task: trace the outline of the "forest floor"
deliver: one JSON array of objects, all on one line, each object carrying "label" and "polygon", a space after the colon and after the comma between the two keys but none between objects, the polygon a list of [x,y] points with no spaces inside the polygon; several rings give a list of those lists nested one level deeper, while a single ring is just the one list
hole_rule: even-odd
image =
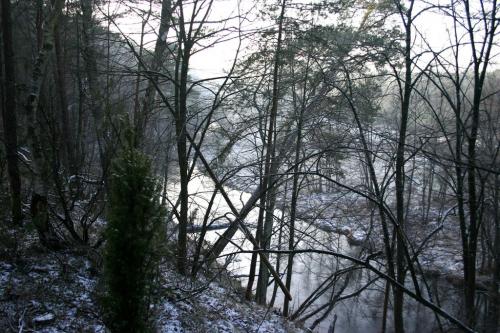
[{"label": "forest floor", "polygon": [[[41,332],[48,333],[65,332],[106,332],[99,305],[102,287],[100,279],[99,259],[95,252],[82,249],[71,249],[59,251],[49,251],[40,245],[34,232],[26,232],[17,238],[17,243],[11,240],[15,233],[11,233],[9,240],[4,235],[0,245],[0,332]],[[201,274],[196,280],[177,274],[171,262],[167,261],[161,265],[162,285],[161,290],[152,309],[156,332],[262,332],[303,332],[278,314],[266,308],[247,301],[242,298],[239,284],[227,277],[223,270],[216,276],[209,278]]]}]

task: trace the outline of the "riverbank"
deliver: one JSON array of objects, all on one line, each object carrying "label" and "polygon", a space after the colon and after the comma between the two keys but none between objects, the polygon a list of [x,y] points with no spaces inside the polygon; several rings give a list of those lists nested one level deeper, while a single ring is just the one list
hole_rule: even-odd
[{"label": "riverbank", "polygon": [[[56,252],[48,251],[41,246],[33,233],[17,235],[17,251],[13,251],[2,243],[0,250],[0,332],[20,332],[29,331],[49,333],[86,332],[106,332],[105,325],[102,321],[98,299],[102,295],[100,258],[97,252],[85,249],[68,249]],[[164,333],[183,332],[256,332],[269,333],[304,332],[273,311],[243,299],[237,287],[223,271],[209,278],[202,274],[195,280],[177,274],[170,260],[165,260],[160,267],[161,275],[161,287],[151,315],[155,331]]]}]

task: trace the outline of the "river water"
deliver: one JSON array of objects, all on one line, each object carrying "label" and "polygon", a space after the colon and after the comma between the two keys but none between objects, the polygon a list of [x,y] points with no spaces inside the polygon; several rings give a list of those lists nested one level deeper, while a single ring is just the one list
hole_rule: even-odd
[{"label": "river water", "polygon": [[[328,333],[334,324],[336,333],[372,333],[381,332],[385,281],[376,279],[375,275],[365,270],[358,270],[343,275],[302,314],[299,319],[318,307],[330,302],[333,296],[341,290],[340,297],[354,293],[363,287],[362,292],[356,297],[336,302],[334,307],[316,327],[313,332]],[[313,253],[298,254],[294,258],[293,275],[291,291],[293,297],[291,308],[291,314],[327,279],[340,270],[351,266],[350,262],[331,256]],[[335,251],[355,257],[362,250],[358,247],[349,245],[345,236],[323,231],[308,223],[298,220],[296,235],[299,240],[298,249],[317,249]],[[190,180],[189,191],[191,197],[190,210],[196,223],[201,223],[214,189],[213,184],[209,178],[200,174]],[[405,325],[408,332],[431,332],[438,327],[435,315],[425,307],[407,297],[405,297]],[[442,307],[453,313],[457,312],[460,302],[459,291],[442,279],[432,278],[427,280],[434,298],[438,297]],[[251,254],[241,253],[231,257],[227,269],[240,279],[243,286],[247,285]],[[239,248],[246,250],[252,250],[250,243],[244,240],[243,234],[238,231],[223,254],[237,252]],[[210,221],[231,212],[223,197],[218,194],[213,205]],[[250,197],[251,193],[225,188],[236,208],[240,209]],[[205,240],[214,243],[224,230],[213,230],[207,232]],[[249,225],[256,224],[258,212],[255,208],[244,221]],[[276,309],[281,309],[283,302],[283,295],[278,288],[274,305]],[[324,311],[305,320],[305,326],[309,328]],[[175,199],[179,189],[174,185],[168,189],[169,198]],[[287,260],[286,256],[282,256],[280,273],[284,273]],[[388,310],[387,331],[391,332],[391,312]],[[268,301],[272,298],[274,283],[268,289]],[[283,228],[283,241],[287,242],[286,228]],[[278,240],[279,230],[276,230],[274,242]],[[276,256],[271,256],[271,262],[276,263]],[[229,257],[223,257],[218,260],[222,263]],[[444,319],[440,321],[447,327],[448,323]],[[276,216],[281,216],[282,212],[276,210]],[[222,218],[221,223],[229,222]],[[374,281],[367,287],[369,281]],[[191,237],[198,237],[195,233]]]}]

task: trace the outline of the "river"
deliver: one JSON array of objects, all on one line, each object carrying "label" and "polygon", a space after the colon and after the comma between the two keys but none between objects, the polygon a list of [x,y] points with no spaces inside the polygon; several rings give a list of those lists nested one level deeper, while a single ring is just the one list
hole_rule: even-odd
[{"label": "river", "polygon": [[[357,270],[343,275],[304,312],[299,318],[320,306],[329,302],[336,293],[341,290],[340,297],[354,293],[360,289],[365,288],[358,296],[337,302],[333,308],[315,328],[314,332],[329,333],[334,323],[336,333],[372,333],[381,332],[385,282],[366,270]],[[291,292],[293,299],[291,303],[291,313],[297,310],[302,303],[329,277],[336,272],[351,266],[351,262],[322,254],[309,253],[295,255]],[[296,235],[299,239],[298,248],[305,249],[310,248],[335,251],[356,257],[361,250],[358,246],[350,246],[345,236],[320,230],[315,225],[298,220]],[[190,181],[189,192],[191,197],[190,210],[196,223],[201,223],[214,189],[213,181],[199,173]],[[408,332],[431,332],[438,327],[435,315],[428,309],[407,297],[405,297],[405,325]],[[460,292],[444,280],[435,277],[426,279],[432,294],[438,297],[442,307],[454,314],[460,307]],[[232,257],[227,269],[241,280],[242,285],[246,287],[251,257],[249,253],[241,253]],[[213,206],[210,220],[223,216],[233,217],[228,206],[221,195],[217,195]],[[243,234],[238,231],[232,240],[233,244],[228,245],[223,254],[237,252],[239,248],[246,250],[252,250],[250,243],[244,240]],[[240,209],[252,194],[226,187],[227,193],[235,206]],[[207,232],[206,240],[213,243],[222,234],[223,230],[212,230]],[[255,208],[244,221],[251,226],[257,222],[258,212]],[[281,309],[283,302],[283,295],[278,288],[274,308]],[[175,199],[179,189],[174,185],[168,189],[168,196]],[[305,327],[310,327],[323,312],[305,320]],[[391,332],[391,312],[388,310],[387,331]],[[268,289],[268,301],[273,296],[273,283]],[[281,274],[286,264],[286,258],[284,255],[281,259]],[[228,258],[224,256],[218,260],[222,263]],[[276,263],[276,256],[271,256],[271,262]],[[282,212],[276,209],[276,216],[281,216]],[[275,244],[280,231],[276,229]],[[447,327],[448,323],[443,318],[441,322]],[[284,227],[282,237],[287,237]],[[369,281],[374,281],[369,286],[364,288]],[[220,223],[228,223],[223,218]]]}]

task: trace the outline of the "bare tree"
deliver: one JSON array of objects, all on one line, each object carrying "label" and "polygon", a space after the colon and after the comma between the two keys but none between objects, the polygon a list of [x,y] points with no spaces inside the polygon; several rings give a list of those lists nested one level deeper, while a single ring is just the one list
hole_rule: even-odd
[{"label": "bare tree", "polygon": [[[483,91],[492,56],[498,24],[496,17],[498,8],[496,0],[477,6],[468,1],[453,1],[450,6],[442,9],[451,19],[453,24],[453,30],[450,37],[451,61],[447,60],[439,52],[436,57],[436,62],[439,66],[430,79],[445,99],[454,116],[455,127],[453,136],[448,130],[444,119],[435,113],[436,120],[443,132],[454,166],[454,190],[457,202],[464,270],[464,299],[467,322],[471,327],[475,327],[477,318],[476,295],[477,255],[482,220],[481,199],[483,190],[478,182],[478,162],[477,153],[478,145],[477,141],[481,126],[481,103],[485,97]],[[469,48],[471,59],[463,66],[465,47]],[[463,40],[467,40],[465,46]],[[463,152],[466,146],[467,152]]]},{"label": "bare tree", "polygon": [[[33,222],[39,234],[42,243],[48,247],[55,248],[60,246],[60,242],[49,220],[48,203],[48,183],[49,175],[48,166],[41,146],[42,142],[40,135],[40,94],[42,90],[43,81],[47,74],[48,70],[48,60],[54,47],[54,28],[60,18],[61,13],[65,3],[65,0],[59,0],[54,2],[52,9],[45,21],[43,28],[43,32],[38,33],[41,38],[41,48],[38,53],[38,56],[33,68],[31,83],[31,88],[26,106],[26,110],[28,117],[28,132],[32,151],[33,185],[30,210]],[[68,225],[69,229],[74,231],[73,227]]]}]

